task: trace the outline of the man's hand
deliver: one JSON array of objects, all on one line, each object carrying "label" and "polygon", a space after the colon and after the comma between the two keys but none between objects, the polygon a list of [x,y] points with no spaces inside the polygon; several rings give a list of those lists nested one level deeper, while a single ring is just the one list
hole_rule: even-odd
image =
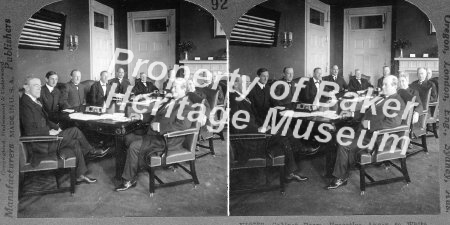
[{"label": "man's hand", "polygon": [[130,113],[129,119],[130,118],[132,120],[141,120],[142,118],[141,119],[141,114],[135,113]]},{"label": "man's hand", "polygon": [[371,121],[367,120],[363,120],[362,123],[363,128],[368,129],[370,129],[369,125],[371,124],[369,122]]},{"label": "man's hand", "polygon": [[51,129],[49,132],[49,135],[55,136],[58,135],[60,131],[58,130]]},{"label": "man's hand", "polygon": [[266,133],[267,131],[271,129],[270,125],[266,127],[262,126],[258,128],[258,132],[262,133]]},{"label": "man's hand", "polygon": [[419,120],[419,113],[418,112],[414,112],[413,114],[413,118],[412,122],[413,124],[418,122]]},{"label": "man's hand", "polygon": [[160,132],[160,123],[156,122],[152,122],[150,125],[152,129],[153,130],[157,132]]}]

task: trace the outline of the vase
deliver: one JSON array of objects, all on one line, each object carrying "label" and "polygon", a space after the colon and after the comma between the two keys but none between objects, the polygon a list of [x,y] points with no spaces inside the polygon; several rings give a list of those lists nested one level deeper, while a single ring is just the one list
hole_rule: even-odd
[{"label": "vase", "polygon": [[403,50],[404,49],[400,48],[400,56],[398,57],[403,58]]},{"label": "vase", "polygon": [[184,53],[184,60],[188,60],[188,52],[186,51],[182,53]]}]

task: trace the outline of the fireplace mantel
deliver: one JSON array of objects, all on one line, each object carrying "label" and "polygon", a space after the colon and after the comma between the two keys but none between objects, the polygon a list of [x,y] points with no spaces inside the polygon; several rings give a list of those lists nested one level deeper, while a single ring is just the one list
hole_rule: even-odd
[{"label": "fireplace mantel", "polygon": [[417,73],[417,68],[422,67],[427,68],[431,68],[433,72],[433,76],[434,76],[438,75],[439,71],[439,58],[394,58],[394,60],[399,62],[399,71],[403,71],[408,73],[410,77],[410,82],[411,82],[417,79],[416,75]]}]

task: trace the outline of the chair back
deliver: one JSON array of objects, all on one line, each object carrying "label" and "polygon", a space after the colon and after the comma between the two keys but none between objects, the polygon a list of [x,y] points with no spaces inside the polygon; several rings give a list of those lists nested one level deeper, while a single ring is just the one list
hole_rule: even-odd
[{"label": "chair back", "polygon": [[[199,121],[193,121],[190,128],[193,129],[195,129],[196,132],[194,134],[190,134],[185,137],[183,144],[183,148],[184,148],[195,154],[198,137],[201,124]],[[205,107],[205,99],[204,101],[203,99],[201,104]],[[201,110],[201,107],[198,107],[194,110],[198,111]],[[187,118],[186,118],[184,119],[189,119]]]},{"label": "chair back", "polygon": [[419,120],[419,124],[421,129],[425,129],[426,131],[427,123],[427,119],[428,115],[430,112],[430,103],[431,93],[431,89],[429,89],[427,95],[425,99],[426,100],[422,102],[424,110],[422,114],[420,115]]}]

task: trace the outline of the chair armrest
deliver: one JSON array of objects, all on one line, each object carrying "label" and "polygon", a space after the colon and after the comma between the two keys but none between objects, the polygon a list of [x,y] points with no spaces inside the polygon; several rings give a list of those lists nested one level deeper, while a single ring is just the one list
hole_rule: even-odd
[{"label": "chair armrest", "polygon": [[191,135],[189,134],[194,134],[199,131],[198,130],[197,128],[193,128],[189,129],[180,131],[175,131],[164,134],[163,136],[167,138],[182,136]]},{"label": "chair armrest", "polygon": [[60,141],[64,138],[54,135],[50,135],[48,136],[24,136],[19,138],[19,141],[24,143],[31,142],[45,142]]},{"label": "chair armrest", "polygon": [[266,139],[272,136],[271,134],[259,133],[251,133],[247,134],[231,134],[229,135],[230,141],[247,140],[261,140]]},{"label": "chair armrest", "polygon": [[435,101],[437,102],[431,102],[427,105],[429,106],[433,106],[433,107],[437,106],[439,102]]},{"label": "chair armrest", "polygon": [[410,127],[406,125],[404,125],[397,127],[393,128],[385,129],[374,131],[374,133],[381,134],[385,134],[396,133],[400,132],[409,131]]}]

